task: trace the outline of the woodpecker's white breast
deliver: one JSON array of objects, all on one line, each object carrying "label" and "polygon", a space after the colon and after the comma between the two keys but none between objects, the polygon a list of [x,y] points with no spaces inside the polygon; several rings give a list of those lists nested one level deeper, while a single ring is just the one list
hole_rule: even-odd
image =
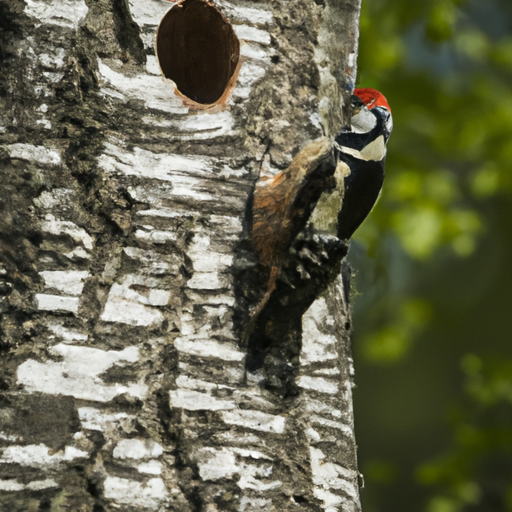
[{"label": "woodpecker's white breast", "polygon": [[358,113],[353,116],[351,120],[351,131],[355,133],[367,133],[373,129],[377,125],[377,120],[375,116],[366,108],[361,108]]}]

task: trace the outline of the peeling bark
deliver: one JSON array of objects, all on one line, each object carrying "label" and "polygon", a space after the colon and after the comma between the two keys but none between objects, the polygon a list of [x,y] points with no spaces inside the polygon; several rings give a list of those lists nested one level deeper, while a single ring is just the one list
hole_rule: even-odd
[{"label": "peeling bark", "polygon": [[162,0],[0,0],[0,452],[0,509],[12,511],[65,510],[96,512],[116,510],[223,511],[360,511],[351,393],[353,374],[350,352],[349,269],[345,264],[340,275],[300,318],[294,336],[282,337],[286,354],[294,355],[296,394],[283,396],[262,385],[262,373],[245,371],[246,355],[233,315],[242,308],[234,281],[251,261],[246,246],[250,231],[250,199],[257,179],[284,170],[301,148],[313,140],[334,135],[347,120],[346,101],[354,84],[359,0],[215,1],[240,41],[241,64],[236,85],[226,105],[204,110],[190,108],[175,91],[174,83],[162,78],[153,48],[157,26],[172,4]]}]

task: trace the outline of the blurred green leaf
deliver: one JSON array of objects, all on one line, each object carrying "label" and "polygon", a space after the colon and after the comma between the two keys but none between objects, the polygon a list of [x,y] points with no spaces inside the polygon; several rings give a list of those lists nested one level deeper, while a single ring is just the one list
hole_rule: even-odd
[{"label": "blurred green leaf", "polygon": [[434,4],[427,20],[426,34],[429,39],[438,42],[447,40],[451,37],[458,18],[458,11],[454,3],[448,0],[440,0]]},{"label": "blurred green leaf", "polygon": [[441,241],[443,222],[443,213],[436,208],[435,205],[425,203],[423,204],[416,204],[408,208],[398,211],[393,215],[391,220],[393,229],[396,233],[402,244],[405,251],[415,258],[422,259],[429,257],[439,245]]},{"label": "blurred green leaf", "polygon": [[421,299],[410,299],[401,303],[398,308],[394,308],[393,315],[395,319],[393,323],[389,323],[379,330],[372,333],[363,341],[365,354],[368,359],[378,362],[394,362],[398,360],[405,354],[413,340],[417,332],[421,331],[431,318],[431,307],[429,303]]},{"label": "blurred green leaf", "polygon": [[491,56],[495,64],[504,68],[510,72],[512,68],[512,37],[507,37],[502,40],[495,45],[491,52]]},{"label": "blurred green leaf", "polygon": [[441,497],[435,497],[429,502],[427,510],[429,512],[458,512],[461,508],[459,504],[455,500],[447,498]]},{"label": "blurred green leaf", "polygon": [[475,171],[471,177],[471,192],[477,197],[486,197],[494,195],[499,191],[500,174],[495,164],[492,163],[488,164],[484,164],[482,167]]}]

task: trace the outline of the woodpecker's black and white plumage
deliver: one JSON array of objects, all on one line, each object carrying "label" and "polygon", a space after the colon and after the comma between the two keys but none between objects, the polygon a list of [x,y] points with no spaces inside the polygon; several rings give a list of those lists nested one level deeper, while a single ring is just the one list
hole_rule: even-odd
[{"label": "woodpecker's black and white plumage", "polygon": [[254,249],[263,265],[273,267],[278,266],[284,254],[297,234],[308,225],[320,233],[335,236],[342,240],[348,240],[370,212],[377,199],[383,184],[386,152],[386,145],[392,129],[391,109],[381,93],[371,88],[354,89],[352,97],[352,115],[350,129],[341,131],[334,139],[334,144],[326,138],[311,143],[297,154],[288,168],[271,179],[260,180],[257,184],[254,195],[252,241]]},{"label": "woodpecker's black and white plumage", "polygon": [[371,211],[379,195],[383,183],[386,152],[386,144],[392,129],[392,120],[390,108],[382,94],[372,89],[355,89],[352,99],[352,114],[350,130],[343,130],[335,137],[334,146],[337,159],[337,164],[333,175],[334,183],[324,190],[312,212],[309,221],[309,226],[322,233],[337,237],[342,240],[348,240]]},{"label": "woodpecker's black and white plumage", "polygon": [[392,130],[393,125],[390,107],[382,94],[376,90],[365,88],[355,90],[352,99],[353,112],[350,132],[340,132],[335,139],[335,145],[339,159],[347,164],[350,170],[350,174],[344,178],[344,189],[343,204],[338,216],[338,237],[348,240],[370,212],[378,198],[383,184],[386,153],[386,145]]},{"label": "woodpecker's black and white plumage", "polygon": [[290,275],[296,271],[303,279],[318,280],[318,290],[324,285],[332,271],[340,262],[347,249],[347,242],[373,208],[383,184],[386,147],[392,128],[391,110],[382,93],[372,89],[355,89],[352,98],[352,115],[349,129],[341,131],[333,140],[326,137],[309,144],[296,155],[288,168],[271,179],[262,179],[256,184],[252,212],[252,247],[268,277],[266,292],[253,310],[252,319],[256,318],[266,305],[279,279],[296,290],[300,285]]},{"label": "woodpecker's black and white plumage", "polygon": [[242,342],[248,349],[247,367],[251,372],[263,367],[270,387],[285,395],[294,387],[297,358],[301,340],[300,329],[302,315],[340,272],[343,258],[347,252],[349,239],[373,208],[383,184],[386,146],[392,127],[391,111],[385,98],[377,91],[370,89],[356,89],[352,97],[352,114],[350,127],[340,132],[334,139],[325,137],[309,144],[296,154],[288,168],[270,179],[261,178],[256,185],[253,197],[251,246],[259,262],[253,266],[249,266],[239,284],[240,294],[246,301],[248,315],[243,323]]}]

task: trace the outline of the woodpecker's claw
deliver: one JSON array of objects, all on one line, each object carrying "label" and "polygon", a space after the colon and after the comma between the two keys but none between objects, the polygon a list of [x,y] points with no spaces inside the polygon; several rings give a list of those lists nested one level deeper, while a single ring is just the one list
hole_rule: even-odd
[{"label": "woodpecker's claw", "polygon": [[[298,254],[302,259],[306,259],[315,264],[319,266],[322,263],[319,257],[318,257],[306,247],[303,247],[298,253]],[[328,259],[327,252],[326,254],[324,250],[322,250],[320,255],[325,254],[325,257],[322,259]]]},{"label": "woodpecker's claw", "polygon": [[306,271],[303,265],[299,264],[296,267],[297,272],[300,274],[301,279],[305,280],[311,278],[310,274]]},{"label": "woodpecker's claw", "polygon": [[347,241],[341,240],[334,236],[317,233],[313,228],[309,227],[299,233],[293,242],[288,252],[288,256],[284,263],[280,273],[279,280],[291,287],[295,288],[300,286],[300,281],[311,280],[315,280],[320,277],[329,268],[333,261],[346,253],[348,246]]}]

